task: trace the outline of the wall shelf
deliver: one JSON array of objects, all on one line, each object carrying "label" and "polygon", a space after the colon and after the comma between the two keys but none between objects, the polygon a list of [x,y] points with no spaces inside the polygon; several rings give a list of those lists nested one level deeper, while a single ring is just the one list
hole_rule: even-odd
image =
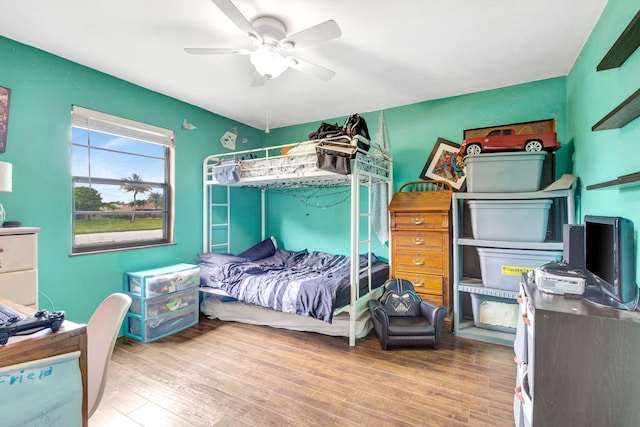
[{"label": "wall shelf", "polygon": [[592,131],[595,131],[621,128],[638,117],[640,116],[640,89],[639,89],[622,103],[601,120],[592,127]]},{"label": "wall shelf", "polygon": [[589,190],[602,188],[614,186],[625,187],[640,185],[640,172],[630,174],[621,176],[613,180],[587,186],[586,189]]},{"label": "wall shelf", "polygon": [[599,71],[620,67],[633,53],[640,45],[640,10],[632,20],[605,56],[598,65],[596,69]]},{"label": "wall shelf", "polygon": [[[595,69],[601,71],[619,67],[640,47],[640,10],[634,17]],[[592,131],[615,129],[621,128],[627,124],[640,116],[640,89],[639,89],[601,120],[592,127]],[[602,186],[619,185],[613,181]]]}]

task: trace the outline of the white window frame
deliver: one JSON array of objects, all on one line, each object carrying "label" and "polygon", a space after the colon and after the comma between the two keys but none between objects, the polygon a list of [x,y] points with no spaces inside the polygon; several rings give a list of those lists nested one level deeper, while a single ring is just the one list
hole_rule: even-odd
[{"label": "white window frame", "polygon": [[[84,129],[90,132],[94,131],[148,143],[164,146],[165,183],[139,181],[141,186],[164,187],[164,202],[163,211],[164,217],[162,238],[156,238],[143,240],[88,244],[76,245],[75,232],[75,219],[77,214],[84,214],[88,213],[96,215],[104,214],[104,212],[97,212],[75,211],[75,194],[74,189],[76,183],[115,184],[129,182],[122,179],[112,179],[88,176],[72,176],[72,254],[79,254],[131,249],[150,246],[173,244],[174,192],[174,131],[124,118],[73,105],[71,113],[71,127]],[[88,150],[92,149],[89,144]],[[71,141],[72,146],[76,145]]]}]

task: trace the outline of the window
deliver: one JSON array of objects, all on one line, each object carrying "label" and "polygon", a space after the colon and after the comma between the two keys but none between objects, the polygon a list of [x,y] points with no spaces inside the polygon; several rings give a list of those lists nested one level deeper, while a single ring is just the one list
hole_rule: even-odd
[{"label": "window", "polygon": [[90,110],[73,105],[72,112],[72,163],[73,211],[72,220],[73,240],[72,253],[83,253],[171,243],[173,210],[172,190],[173,174],[173,131]]}]

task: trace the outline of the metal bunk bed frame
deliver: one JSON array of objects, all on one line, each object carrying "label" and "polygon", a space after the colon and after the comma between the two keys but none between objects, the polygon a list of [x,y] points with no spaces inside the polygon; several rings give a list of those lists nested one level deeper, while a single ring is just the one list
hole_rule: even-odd
[{"label": "metal bunk bed frame", "polygon": [[[266,171],[271,172],[270,159],[282,158],[281,149],[296,146],[300,143],[281,145],[209,156],[203,161],[203,252],[223,252],[230,253],[231,229],[230,187],[251,187],[261,189],[261,231],[262,239],[266,239],[265,210],[265,192],[272,188],[297,188],[319,186],[351,186],[351,209],[350,254],[351,260],[358,259],[361,246],[366,246],[366,253],[371,254],[372,228],[371,213],[373,209],[374,185],[387,184],[387,206],[393,191],[393,162],[390,152],[374,142],[365,141],[370,144],[369,152],[359,149],[358,154],[351,162],[351,174],[344,175],[323,171],[305,172],[303,176],[298,173],[272,176],[268,179],[251,179],[228,184],[218,184],[213,178],[213,170],[222,160],[229,159],[253,158],[258,155],[267,162]],[[380,297],[381,287],[372,291],[371,274],[371,257],[369,256],[367,266],[361,269],[357,262],[351,262],[350,282],[351,288],[349,306],[339,308],[333,313],[349,312],[349,346],[355,346],[356,334],[356,320],[368,309],[367,300]],[[373,171],[362,170],[369,155],[383,159],[388,168],[384,169],[377,166],[372,166]],[[368,272],[368,292],[364,295],[360,295],[359,274]],[[226,200],[218,201],[214,195],[214,186],[226,186]],[[213,209],[226,210],[226,219],[221,222],[213,222]],[[364,186],[367,190],[367,211],[361,212],[361,190]],[[226,230],[224,241],[215,239],[217,234],[215,230]],[[366,231],[361,233],[361,219],[366,219]]]}]

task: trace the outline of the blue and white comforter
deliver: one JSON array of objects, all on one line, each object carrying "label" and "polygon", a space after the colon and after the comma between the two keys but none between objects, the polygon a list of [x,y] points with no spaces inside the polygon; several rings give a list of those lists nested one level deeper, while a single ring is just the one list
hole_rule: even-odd
[{"label": "blue and white comforter", "polygon": [[[273,256],[255,262],[236,260],[223,264],[201,263],[201,285],[221,289],[234,298],[246,302],[270,308],[274,310],[312,317],[331,323],[337,293],[341,289],[350,287],[350,258],[343,255],[335,255],[322,252],[309,252],[305,251],[293,252],[278,248]],[[367,264],[367,255],[361,255],[359,261],[361,269]],[[372,262],[376,262],[375,255],[371,254]]]}]

